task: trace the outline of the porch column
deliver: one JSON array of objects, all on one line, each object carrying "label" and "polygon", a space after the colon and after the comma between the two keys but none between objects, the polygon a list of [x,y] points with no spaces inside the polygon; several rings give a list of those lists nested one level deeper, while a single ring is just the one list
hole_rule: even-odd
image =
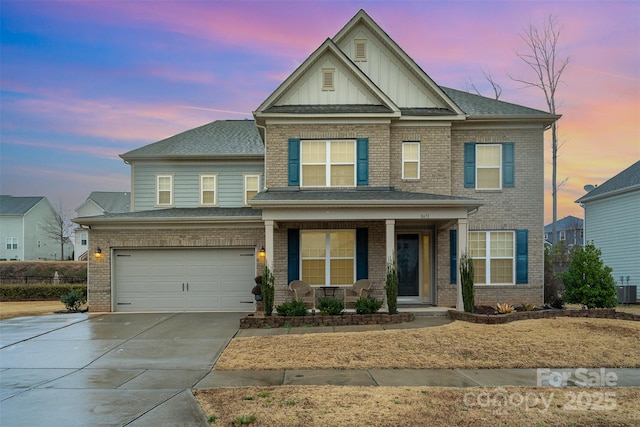
[{"label": "porch column", "polygon": [[396,259],[395,242],[395,219],[386,220],[386,263],[395,263]]},{"label": "porch column", "polygon": [[457,270],[456,274],[457,276],[457,296],[456,309],[459,311],[464,311],[464,306],[462,292],[462,287],[460,271],[460,262],[463,254],[467,254],[468,236],[468,222],[467,218],[459,218],[457,222]]},{"label": "porch column", "polygon": [[274,246],[273,238],[274,228],[274,220],[265,220],[265,248],[266,256],[265,263],[272,272],[273,270]]}]

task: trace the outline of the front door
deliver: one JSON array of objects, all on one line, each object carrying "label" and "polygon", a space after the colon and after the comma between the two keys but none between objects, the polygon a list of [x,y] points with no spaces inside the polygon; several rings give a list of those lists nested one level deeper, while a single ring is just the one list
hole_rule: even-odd
[{"label": "front door", "polygon": [[420,261],[420,252],[419,248],[420,244],[419,234],[398,234],[396,239],[397,241],[397,259],[398,281],[398,297],[419,297],[420,269],[419,271]]}]

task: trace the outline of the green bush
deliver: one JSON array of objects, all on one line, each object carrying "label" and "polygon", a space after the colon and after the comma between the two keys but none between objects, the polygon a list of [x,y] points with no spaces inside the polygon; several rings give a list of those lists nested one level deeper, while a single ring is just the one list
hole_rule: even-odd
[{"label": "green bush", "polygon": [[307,312],[306,304],[302,301],[298,301],[294,300],[295,301],[288,301],[281,304],[276,307],[276,311],[278,315],[283,316],[306,316]]},{"label": "green bush", "polygon": [[318,300],[318,305],[317,307],[320,312],[325,315],[338,315],[343,314],[344,310],[344,303],[342,299],[331,297],[319,297]]},{"label": "green bush", "polygon": [[474,279],[474,271],[473,260],[465,254],[463,254],[460,261],[460,276],[464,310],[466,312],[473,313],[475,304]]},{"label": "green bush", "polygon": [[262,277],[262,289],[261,289],[265,312],[265,315],[270,316],[272,315],[274,300],[274,284],[275,280],[273,275],[268,265],[265,265],[264,271]]},{"label": "green bush", "polygon": [[589,308],[611,308],[617,306],[617,289],[615,281],[611,273],[613,269],[603,264],[601,257],[601,251],[595,247],[592,241],[583,248],[578,247],[575,251],[568,269],[559,275],[564,285],[564,296],[567,303],[578,303],[586,306]]},{"label": "green bush", "polygon": [[371,314],[376,312],[382,307],[383,301],[373,298],[362,298],[362,297],[355,301],[355,307],[356,313],[361,314]]},{"label": "green bush", "polygon": [[65,306],[68,311],[77,311],[86,301],[86,297],[83,291],[77,290],[73,290],[67,294],[60,297],[60,300]]},{"label": "green bush", "polygon": [[398,312],[397,308],[398,286],[398,281],[397,266],[392,263],[387,264],[386,285],[386,290],[387,302],[389,314],[395,314]]},{"label": "green bush", "polygon": [[64,295],[68,294],[73,291],[81,292],[86,296],[86,285],[0,285],[0,300],[9,301],[32,300],[58,300]]}]

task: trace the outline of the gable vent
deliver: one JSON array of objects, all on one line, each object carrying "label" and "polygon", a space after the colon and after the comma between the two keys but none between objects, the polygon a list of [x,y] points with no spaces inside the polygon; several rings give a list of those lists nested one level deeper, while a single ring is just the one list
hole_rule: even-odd
[{"label": "gable vent", "polygon": [[335,69],[331,68],[323,68],[322,71],[322,90],[333,90],[335,89],[334,84],[334,75]]},{"label": "gable vent", "polygon": [[366,53],[366,40],[364,39],[356,39],[355,41],[354,39],[355,47],[355,53],[354,60],[357,61],[365,61],[367,60]]}]

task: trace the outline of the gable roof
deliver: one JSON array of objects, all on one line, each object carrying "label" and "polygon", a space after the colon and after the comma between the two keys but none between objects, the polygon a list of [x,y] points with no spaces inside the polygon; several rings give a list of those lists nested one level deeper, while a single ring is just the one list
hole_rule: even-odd
[{"label": "gable roof", "polygon": [[466,92],[446,87],[441,87],[444,92],[469,116],[480,116],[495,115],[502,116],[506,115],[513,116],[534,116],[552,118],[561,116],[554,116],[547,112],[503,101],[497,100]]},{"label": "gable roof", "polygon": [[640,189],[640,161],[637,161],[626,169],[595,188],[577,200],[576,203],[581,203],[588,202],[602,198],[607,197],[626,192]]},{"label": "gable roof", "polygon": [[30,211],[35,206],[43,200],[47,198],[43,196],[25,197],[16,197],[9,195],[0,195],[0,215],[24,215]]},{"label": "gable roof", "polygon": [[[556,227],[557,231],[572,229],[578,228],[579,229],[584,229],[584,220],[574,216],[570,215],[556,221]],[[551,223],[544,226],[544,232],[552,232],[553,223]]]},{"label": "gable roof", "polygon": [[254,120],[219,120],[204,125],[128,152],[119,156],[125,161],[146,159],[173,158],[183,159],[188,158],[249,157],[262,158],[264,154],[264,147],[255,124]]},{"label": "gable roof", "polygon": [[87,199],[78,209],[88,202],[92,202],[106,213],[114,213],[129,212],[130,208],[130,192],[114,192],[92,191]]}]

